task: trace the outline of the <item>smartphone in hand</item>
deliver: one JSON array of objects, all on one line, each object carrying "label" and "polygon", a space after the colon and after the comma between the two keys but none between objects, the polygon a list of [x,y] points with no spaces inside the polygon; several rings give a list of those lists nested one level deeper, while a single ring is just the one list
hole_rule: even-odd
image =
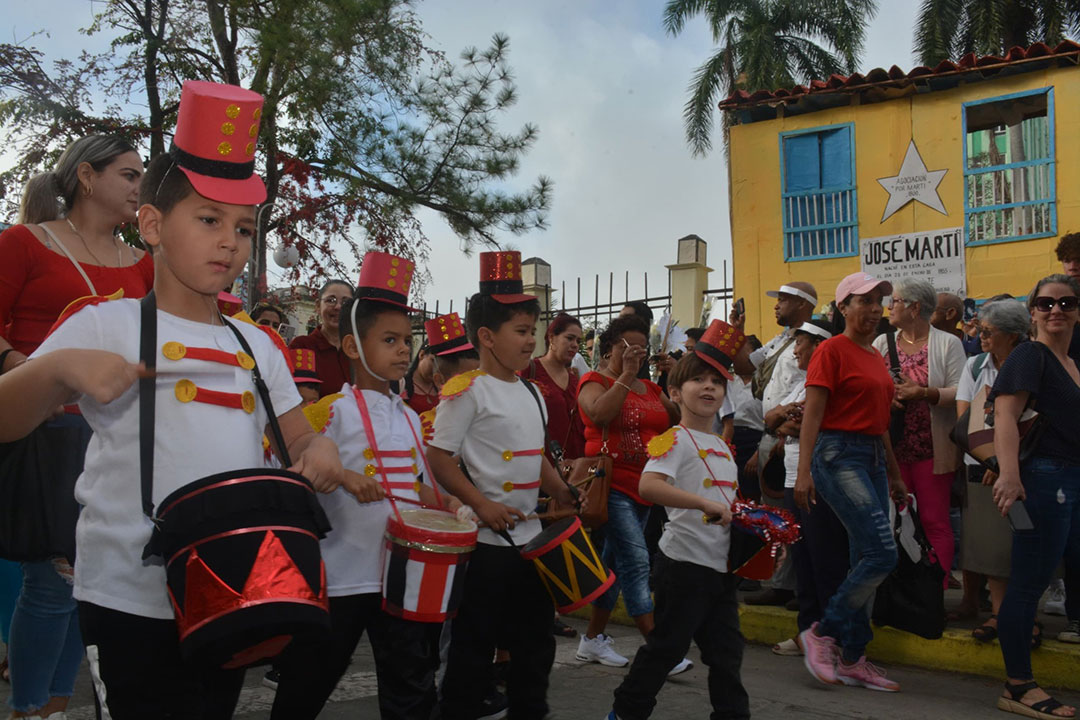
[{"label": "smartphone in hand", "polygon": [[976,307],[976,301],[972,298],[965,298],[963,301],[963,313],[962,318],[964,323],[968,323],[975,319],[977,314]]},{"label": "smartphone in hand", "polygon": [[734,309],[737,315],[741,316],[745,316],[745,303],[744,298],[740,297],[736,301],[734,305]]},{"label": "smartphone in hand", "polygon": [[1010,507],[1008,514],[1008,520],[1014,531],[1033,530],[1034,526],[1033,522],[1030,517],[1023,502],[1018,498]]}]

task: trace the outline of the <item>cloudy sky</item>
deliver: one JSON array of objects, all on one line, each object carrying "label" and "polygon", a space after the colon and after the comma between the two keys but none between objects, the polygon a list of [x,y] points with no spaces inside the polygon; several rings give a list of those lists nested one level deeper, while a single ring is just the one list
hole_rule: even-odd
[{"label": "cloudy sky", "polygon": [[[427,0],[416,5],[432,44],[454,58],[467,46],[484,47],[495,32],[510,36],[509,61],[517,81],[520,102],[502,120],[504,129],[516,129],[526,122],[537,124],[541,134],[512,185],[524,189],[541,173],[555,180],[548,230],[520,236],[504,234],[499,241],[551,263],[555,288],[565,281],[570,292],[563,305],[577,306],[576,277],[591,289],[596,274],[602,274],[602,301],[606,300],[607,274],[616,273],[616,299],[621,299],[624,274],[630,271],[630,296],[641,296],[643,273],[649,272],[650,294],[667,285],[664,265],[675,262],[676,239],[693,232],[709,242],[708,261],[715,270],[709,286],[723,286],[722,262],[731,258],[728,218],[726,170],[721,150],[702,158],[692,158],[684,140],[681,114],[689,78],[714,48],[703,19],[695,18],[677,38],[666,36],[660,23],[665,0]],[[54,54],[87,45],[76,29],[89,24],[93,3],[83,0],[0,0],[0,29],[6,39],[21,39],[42,28],[42,5],[50,6],[50,17],[69,18],[64,27],[49,27],[50,37],[39,44]],[[459,240],[433,212],[420,215],[432,245],[432,284],[425,295],[429,305],[454,299],[455,308],[477,287],[477,260],[462,254]],[[881,0],[881,9],[870,25],[861,70],[894,65],[909,69],[916,0]]]}]

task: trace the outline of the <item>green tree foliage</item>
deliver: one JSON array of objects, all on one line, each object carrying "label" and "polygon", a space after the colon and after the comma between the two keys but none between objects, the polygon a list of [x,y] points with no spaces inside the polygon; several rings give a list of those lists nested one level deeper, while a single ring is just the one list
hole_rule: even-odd
[{"label": "green tree foliage", "polygon": [[[516,89],[507,61],[508,39],[497,34],[485,50],[467,49],[456,64],[424,45],[427,37],[407,0],[107,0],[85,33],[109,38],[109,51],[45,64],[41,33],[22,43],[0,45],[0,123],[10,153],[20,160],[0,175],[0,196],[10,207],[27,176],[48,166],[68,142],[90,132],[118,132],[148,142],[151,157],[167,151],[183,79],[206,79],[246,86],[265,96],[259,156],[272,207],[261,213],[261,230],[299,248],[307,274],[351,274],[366,235],[375,246],[425,259],[427,244],[414,214],[423,207],[438,211],[466,246],[495,243],[496,233],[543,229],[551,198],[551,181],[541,176],[527,189],[515,192],[508,185],[539,131],[529,123],[513,133],[500,131],[497,120],[516,100]],[[266,240],[257,249],[258,277],[265,277]]]},{"label": "green tree foliage", "polygon": [[946,59],[955,60],[971,52],[981,55],[1002,55],[1015,46],[1026,47],[1037,42],[1044,42],[1052,46],[1080,32],[1080,0],[923,0],[916,24],[914,50],[921,64],[932,67]]},{"label": "green tree foliage", "polygon": [[[704,16],[718,49],[695,73],[688,87],[689,98],[684,108],[684,122],[687,141],[695,155],[706,155],[712,146],[712,134],[717,103],[737,90],[776,89],[825,78],[833,73],[854,73],[861,54],[866,24],[876,12],[876,0],[669,0],[664,9],[663,24],[669,34],[676,36],[682,32],[688,20],[698,15]],[[726,140],[727,117],[724,117],[724,135]]]}]

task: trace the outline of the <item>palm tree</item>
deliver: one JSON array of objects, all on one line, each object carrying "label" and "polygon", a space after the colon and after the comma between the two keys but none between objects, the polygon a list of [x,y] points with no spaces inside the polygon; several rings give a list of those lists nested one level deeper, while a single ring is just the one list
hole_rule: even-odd
[{"label": "palm tree", "polygon": [[916,25],[914,50],[921,64],[932,67],[946,59],[955,59],[972,52],[981,55],[1002,55],[1015,46],[1026,47],[1036,42],[1044,42],[1052,46],[1062,41],[1068,35],[1076,35],[1080,30],[1080,0],[923,0]]},{"label": "palm tree", "polygon": [[[827,77],[833,73],[854,73],[862,49],[865,25],[876,13],[876,0],[669,0],[665,8],[663,21],[666,31],[673,36],[679,35],[690,17],[702,14],[708,22],[714,41],[721,47],[695,73],[688,88],[690,96],[684,108],[686,137],[694,155],[702,156],[711,149],[714,112],[718,101],[736,90],[787,87]],[[724,123],[726,141],[727,116]]]}]

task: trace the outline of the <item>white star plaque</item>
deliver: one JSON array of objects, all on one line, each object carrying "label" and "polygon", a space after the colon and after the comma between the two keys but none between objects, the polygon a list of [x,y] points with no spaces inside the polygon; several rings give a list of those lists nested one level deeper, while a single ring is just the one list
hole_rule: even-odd
[{"label": "white star plaque", "polygon": [[935,210],[944,215],[948,215],[938,193],[937,188],[948,170],[928,171],[913,140],[909,144],[899,172],[897,176],[877,179],[879,183],[890,195],[880,222],[883,222],[893,214],[912,201],[917,201]]}]

